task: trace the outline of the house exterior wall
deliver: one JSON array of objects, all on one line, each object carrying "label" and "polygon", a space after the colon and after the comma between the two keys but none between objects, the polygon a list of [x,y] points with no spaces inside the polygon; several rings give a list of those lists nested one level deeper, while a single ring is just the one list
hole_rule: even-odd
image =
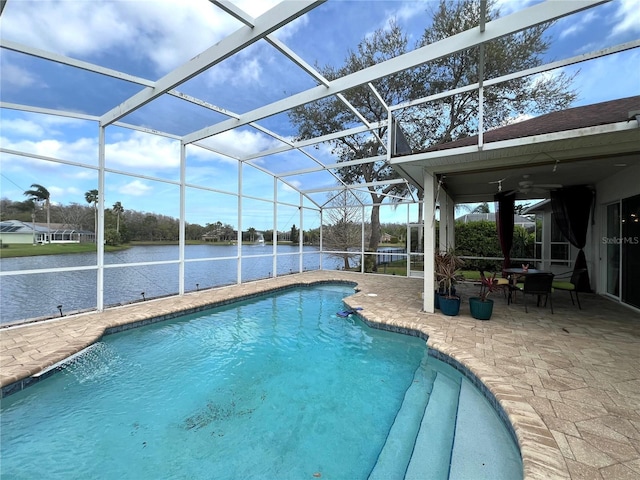
[{"label": "house exterior wall", "polygon": [[[606,294],[607,279],[606,274],[607,245],[605,241],[607,224],[606,211],[608,205],[633,196],[640,194],[640,184],[638,180],[640,176],[640,165],[622,169],[616,174],[600,182],[595,185],[596,192],[595,203],[590,224],[587,233],[587,240],[584,250],[589,272],[591,288],[598,294]],[[543,214],[543,260],[539,267],[560,274],[573,268],[549,264],[547,250],[550,243],[550,227],[553,220],[550,202],[539,207],[537,211]],[[570,245],[569,250],[569,260],[573,264],[578,253],[578,249]]]},{"label": "house exterior wall", "polygon": [[33,244],[33,235],[30,231],[29,233],[0,233],[0,241],[4,244]]}]

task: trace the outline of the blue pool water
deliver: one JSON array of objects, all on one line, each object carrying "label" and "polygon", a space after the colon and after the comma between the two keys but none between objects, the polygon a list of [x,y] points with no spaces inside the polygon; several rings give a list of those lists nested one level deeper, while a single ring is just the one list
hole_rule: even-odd
[{"label": "blue pool water", "polygon": [[[106,337],[56,375],[2,400],[0,473],[3,479],[44,478],[161,479],[359,479],[376,478],[389,478],[393,469],[383,459],[412,454],[394,452],[393,443],[406,444],[407,427],[398,419],[414,387],[433,374],[425,365],[440,363],[430,358],[427,363],[425,342],[417,338],[368,328],[354,316],[343,318],[336,314],[345,309],[341,299],[354,291],[350,288],[334,285],[290,290]],[[416,425],[424,415],[424,404],[411,414],[418,421],[403,421]],[[444,458],[447,463],[452,449],[450,444]],[[419,392],[413,392],[415,400],[425,396]],[[424,470],[418,461],[412,469]],[[403,464],[401,472],[412,470]],[[392,448],[381,454],[386,444]]]}]

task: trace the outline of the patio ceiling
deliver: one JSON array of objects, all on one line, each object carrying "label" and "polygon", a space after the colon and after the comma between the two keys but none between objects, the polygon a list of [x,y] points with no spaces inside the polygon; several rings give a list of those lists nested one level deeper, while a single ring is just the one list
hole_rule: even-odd
[{"label": "patio ceiling", "polygon": [[[226,0],[211,0],[211,7],[220,9],[236,21],[239,27],[198,55],[156,79],[143,78],[109,66],[92,63],[11,40],[3,36],[0,45],[3,51],[34,62],[34,69],[43,62],[55,62],[79,87],[100,88],[106,99],[100,105],[80,103],[82,94],[67,104],[50,101],[50,91],[34,89],[27,102],[21,97],[12,98],[11,91],[3,91],[1,108],[93,120],[103,127],[114,125],[176,139],[187,145],[194,145],[256,167],[298,190],[318,206],[327,193],[340,185],[344,188],[364,188],[378,184],[344,185],[337,175],[338,160],[321,159],[313,149],[334,139],[359,132],[372,132],[375,127],[350,105],[344,93],[355,87],[366,86],[375,92],[375,81],[441,57],[547,22],[603,5],[607,0],[582,0],[578,2],[543,2],[450,37],[340,78],[330,81],[276,35],[281,29],[323,7],[324,0],[303,0],[282,3],[255,18]],[[536,183],[573,184],[594,182],[615,171],[614,165],[637,163],[637,131],[621,125],[619,131],[605,131],[588,137],[581,134],[556,134],[533,140],[529,138],[450,150],[444,158],[441,152],[431,152],[400,159],[380,156],[353,161],[362,164],[388,161],[404,175],[400,182],[420,186],[423,169],[444,176],[446,187],[454,198],[459,202],[487,200],[497,189],[495,181],[505,178],[502,189],[513,189],[525,174]],[[286,80],[293,74],[306,76],[309,86],[278,98],[247,99],[248,108],[238,111],[214,103],[215,96],[200,98],[191,94],[193,82],[230,58],[248,53],[258,43],[265,43],[279,52],[286,74],[282,75],[283,87],[287,91]],[[360,118],[348,129],[306,141],[295,141],[291,135],[277,130],[275,119],[286,115],[292,109],[331,96],[341,99]],[[527,72],[513,72],[509,77],[533,75],[640,47],[639,40],[540,66]],[[271,146],[257,151],[233,151],[217,141],[225,132],[244,129],[268,138]],[[433,100],[417,98],[400,105],[384,105],[390,118],[394,111]],[[171,115],[157,115],[154,122],[139,113],[154,108],[158,111],[170,111]],[[11,4],[2,2],[3,22],[10,20]],[[459,90],[440,92],[439,98],[459,94]],[[2,148],[3,153],[17,155],[22,152]],[[478,91],[482,83],[461,89]],[[26,152],[30,156],[47,160],[46,156]],[[487,80],[487,85],[507,78]],[[279,157],[292,152],[296,157]],[[190,118],[189,125],[179,120]]]}]

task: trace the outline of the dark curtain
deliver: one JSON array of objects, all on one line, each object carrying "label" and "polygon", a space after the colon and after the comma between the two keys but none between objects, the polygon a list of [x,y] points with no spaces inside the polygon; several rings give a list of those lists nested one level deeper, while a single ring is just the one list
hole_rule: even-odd
[{"label": "dark curtain", "polygon": [[591,291],[586,259],[583,249],[585,245],[591,210],[594,198],[594,191],[587,186],[581,185],[551,191],[551,205],[555,222],[564,237],[575,247],[579,249],[574,265],[574,274],[579,270],[585,270],[579,276],[576,287],[577,291],[589,292]]},{"label": "dark curtain", "polygon": [[514,225],[514,218],[515,196],[512,192],[502,192],[495,195],[494,198],[496,205],[496,223],[498,236],[501,248],[504,258],[503,265],[503,269],[511,267],[510,253],[513,241]]}]

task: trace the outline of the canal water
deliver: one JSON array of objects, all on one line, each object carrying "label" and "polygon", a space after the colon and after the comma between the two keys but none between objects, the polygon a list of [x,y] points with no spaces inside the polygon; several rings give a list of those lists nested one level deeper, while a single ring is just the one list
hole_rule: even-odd
[{"label": "canal water", "polygon": [[[56,316],[95,308],[97,293],[97,269],[90,269],[25,275],[3,276],[0,281],[0,323],[5,323],[36,318]],[[105,253],[104,296],[105,306],[120,305],[153,298],[177,294],[179,287],[179,266],[176,262],[157,265],[138,265],[147,262],[167,262],[179,260],[179,247],[174,245],[136,246],[123,251]],[[234,284],[238,282],[238,270],[236,258],[237,250],[236,245],[186,245],[185,250],[185,291],[192,291]],[[54,268],[58,269],[95,266],[97,262],[95,253],[88,254],[48,255],[0,259],[0,270],[4,272]],[[242,246],[242,282],[272,277],[274,269],[274,259],[272,245]],[[277,276],[299,272],[301,258],[299,246],[279,245],[277,252]],[[321,255],[316,247],[305,246],[303,250],[302,263],[303,271],[320,269]],[[324,254],[322,258],[322,269],[338,269],[344,261]]]}]

